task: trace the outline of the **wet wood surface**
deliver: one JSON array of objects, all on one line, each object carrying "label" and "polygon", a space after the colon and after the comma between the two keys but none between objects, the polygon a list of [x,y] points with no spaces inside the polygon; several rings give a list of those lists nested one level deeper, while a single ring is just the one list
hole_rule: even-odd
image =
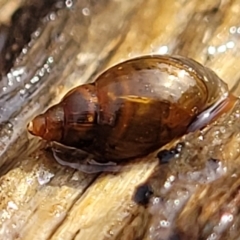
[{"label": "wet wood surface", "polygon": [[[239,115],[240,103],[236,104],[235,108],[202,131],[189,134],[177,140],[184,143],[183,151],[169,164],[160,166],[156,155],[158,151],[147,156],[122,165],[118,172],[110,173],[87,174],[58,164],[47,149],[45,143],[27,134],[26,127],[31,118],[59,100],[72,87],[88,81],[92,81],[97,74],[110,65],[138,55],[153,53],[164,54],[178,54],[193,58],[212,69],[228,84],[231,91],[238,96],[240,92],[239,88],[240,0],[209,1],[195,0],[190,1],[180,0],[159,1],[155,0],[116,1],[110,0],[90,1],[52,1],[52,8],[43,15],[39,14],[33,30],[26,42],[8,38],[8,33],[18,34],[12,25],[16,26],[13,9],[21,8],[23,12],[32,11],[30,7],[34,2],[36,11],[40,11],[36,1],[8,1],[0,0],[0,8],[5,14],[0,16],[0,58],[1,68],[0,95],[0,167],[0,239],[99,239],[239,239],[239,192],[239,146],[240,142]],[[146,206],[134,201],[141,185],[151,189],[151,195]],[[22,33],[29,35],[23,26]],[[6,66],[6,60],[12,59]],[[21,13],[17,19],[22,20]],[[175,142],[169,146],[176,146]]]}]

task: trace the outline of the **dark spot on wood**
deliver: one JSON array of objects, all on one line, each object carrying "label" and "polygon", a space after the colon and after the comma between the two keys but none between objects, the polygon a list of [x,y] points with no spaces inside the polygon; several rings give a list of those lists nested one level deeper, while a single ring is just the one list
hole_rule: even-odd
[{"label": "dark spot on wood", "polygon": [[149,200],[153,193],[153,191],[151,187],[147,184],[144,184],[144,185],[139,186],[136,191],[133,198],[134,201],[139,204],[144,205],[148,204]]},{"label": "dark spot on wood", "polygon": [[161,151],[157,154],[157,158],[159,159],[160,164],[165,164],[169,163],[169,162],[175,155],[176,154],[174,150],[165,150],[165,149]]},{"label": "dark spot on wood", "polygon": [[169,163],[169,162],[175,155],[180,153],[182,150],[185,144],[183,143],[178,143],[175,147],[170,149],[171,150],[167,150],[165,149],[159,152],[158,151],[157,157],[159,160],[160,164],[165,164]]}]

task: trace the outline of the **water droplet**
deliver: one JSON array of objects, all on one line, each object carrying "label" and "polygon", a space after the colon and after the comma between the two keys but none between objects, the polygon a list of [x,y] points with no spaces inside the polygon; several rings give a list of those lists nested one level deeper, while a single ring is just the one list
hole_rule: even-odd
[{"label": "water droplet", "polygon": [[54,177],[54,174],[45,169],[44,168],[42,165],[37,173],[37,178],[40,185],[43,185],[49,182],[51,179],[52,178]]},{"label": "water droplet", "polygon": [[213,55],[216,53],[216,48],[213,46],[209,46],[208,49],[208,54]]},{"label": "water droplet", "polygon": [[179,199],[175,199],[174,202],[174,203],[177,207],[180,203]]},{"label": "water droplet", "polygon": [[24,73],[25,69],[24,67],[18,67],[20,68],[16,68],[11,72],[13,77],[15,77],[20,76]]},{"label": "water droplet", "polygon": [[114,232],[111,230],[109,231],[108,232],[110,236],[114,236]]},{"label": "water droplet", "polygon": [[157,53],[162,54],[167,54],[169,50],[168,47],[169,46],[161,46],[157,51]]},{"label": "water droplet", "polygon": [[228,224],[228,223],[233,221],[233,215],[229,213],[226,213],[222,215],[220,223],[222,225]]},{"label": "water droplet", "polygon": [[43,77],[45,73],[45,69],[43,68],[38,71],[38,75],[41,77]]},{"label": "water droplet", "polygon": [[14,228],[15,230],[17,226],[14,222],[12,225],[13,230]]},{"label": "water droplet", "polygon": [[28,50],[27,48],[23,48],[22,51],[23,54],[26,54]]},{"label": "water droplet", "polygon": [[89,8],[84,8],[83,7],[82,12],[84,16],[89,16],[90,15],[90,11]]},{"label": "water droplet", "polygon": [[226,129],[223,125],[221,128],[220,126],[220,131],[221,133],[225,133],[226,131]]},{"label": "water droplet", "polygon": [[233,41],[230,41],[226,43],[226,47],[230,49],[233,48],[234,48],[235,44]]},{"label": "water droplet", "polygon": [[171,226],[170,225],[169,221],[165,220],[164,220],[160,221],[160,223],[161,227],[165,227],[164,228]]},{"label": "water droplet", "polygon": [[226,45],[222,45],[218,47],[217,50],[219,53],[224,53],[225,52],[227,48],[226,49]]},{"label": "water droplet", "polygon": [[41,32],[40,28],[39,30],[38,28],[33,34],[33,38],[38,38],[40,36]]},{"label": "water droplet", "polygon": [[47,63],[50,64],[54,62],[54,59],[51,55],[49,58],[48,56]]},{"label": "water droplet", "polygon": [[236,26],[232,26],[229,30],[231,34],[235,34],[237,29]]},{"label": "water droplet", "polygon": [[160,198],[159,197],[155,197],[153,200],[153,206],[155,204],[159,204],[160,202]]},{"label": "water droplet", "polygon": [[49,16],[49,19],[53,21],[56,19],[56,14],[55,13],[51,13]]},{"label": "water droplet", "polygon": [[71,8],[73,4],[73,1],[71,0],[66,0],[65,3],[65,4],[67,8]]},{"label": "water droplet", "polygon": [[26,91],[25,89],[22,89],[19,91],[20,95],[23,95],[21,96],[25,95]]},{"label": "water droplet", "polygon": [[218,239],[218,237],[216,233],[212,233],[207,239],[208,240],[214,240]]},{"label": "water droplet", "polygon": [[32,84],[36,83],[41,79],[37,76],[34,76],[30,81]]},{"label": "water droplet", "polygon": [[18,206],[12,201],[9,201],[7,205],[7,210],[12,210],[10,209],[14,210],[18,210]]},{"label": "water droplet", "polygon": [[28,89],[32,88],[31,87],[31,86],[28,82],[26,85],[25,83],[25,88]]}]

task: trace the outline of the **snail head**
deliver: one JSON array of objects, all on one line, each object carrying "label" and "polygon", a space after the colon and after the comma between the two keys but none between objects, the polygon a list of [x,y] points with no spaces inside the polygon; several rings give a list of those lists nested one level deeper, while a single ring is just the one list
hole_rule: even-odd
[{"label": "snail head", "polygon": [[55,141],[59,142],[62,138],[63,131],[64,117],[64,112],[62,106],[58,105],[55,105],[50,108],[44,113],[37,116],[29,123],[27,127],[29,132],[33,135],[38,136],[48,141]]}]

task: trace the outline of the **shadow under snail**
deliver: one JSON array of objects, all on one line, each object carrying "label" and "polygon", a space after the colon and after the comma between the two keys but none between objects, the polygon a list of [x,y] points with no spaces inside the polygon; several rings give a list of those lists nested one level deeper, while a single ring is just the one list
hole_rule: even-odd
[{"label": "shadow under snail", "polygon": [[83,150],[93,155],[98,162],[117,162],[146,155],[187,132],[194,131],[203,127],[218,116],[232,108],[237,98],[229,94],[227,85],[211,70],[191,59],[179,56],[157,55],[149,55],[131,59],[113,66],[98,76],[94,83],[78,86],[67,93],[59,103],[51,107],[44,113],[34,118],[28,125],[29,132],[48,141],[54,141],[72,147]]}]

